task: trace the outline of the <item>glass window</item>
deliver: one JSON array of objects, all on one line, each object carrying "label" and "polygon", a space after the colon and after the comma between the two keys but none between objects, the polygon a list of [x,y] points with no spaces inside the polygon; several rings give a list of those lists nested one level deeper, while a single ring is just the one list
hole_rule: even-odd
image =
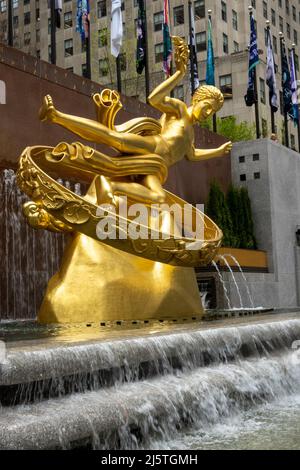
[{"label": "glass window", "polygon": [[25,12],[24,15],[24,23],[25,25],[30,24],[30,12]]},{"label": "glass window", "polygon": [[264,18],[268,19],[268,10],[266,1],[263,1],[263,14]]},{"label": "glass window", "polygon": [[64,53],[65,57],[72,56],[73,54],[73,39],[68,39],[64,41]]},{"label": "glass window", "polygon": [[228,37],[224,32],[223,34],[223,52],[226,54],[228,54],[229,50],[228,45]]},{"label": "glass window", "polygon": [[70,11],[65,13],[64,14],[64,28],[66,29],[72,27],[72,12]]},{"label": "glass window", "polygon": [[179,25],[184,24],[184,7],[185,6],[181,5],[177,7],[174,7],[173,11],[174,17],[174,26],[175,26]]},{"label": "glass window", "polygon": [[155,45],[155,61],[156,63],[164,61],[163,60],[163,43],[160,43]]},{"label": "glass window", "polygon": [[97,17],[99,18],[106,17],[107,15],[106,0],[99,0],[97,4]]},{"label": "glass window", "polygon": [[195,40],[196,38],[196,51],[198,52],[205,51],[206,49],[206,32],[204,31],[205,32],[196,33]]},{"label": "glass window", "polygon": [[219,80],[220,84],[220,88],[221,92],[225,95],[232,95],[232,76],[231,74],[227,74],[227,75],[220,76]]},{"label": "glass window", "polygon": [[221,16],[223,21],[227,22],[227,6],[225,2],[223,1],[221,1]]},{"label": "glass window", "polygon": [[238,29],[238,21],[237,12],[234,10],[232,10],[232,23],[233,29],[237,31]]},{"label": "glass window", "polygon": [[196,0],[198,1],[194,1],[194,8],[195,20],[206,17],[205,16],[205,0]]},{"label": "glass window", "polygon": [[164,17],[163,11],[156,13],[153,16],[154,31],[161,31],[162,29]]},{"label": "glass window", "polygon": [[271,20],[273,25],[276,26],[276,14],[275,10],[271,9]]}]

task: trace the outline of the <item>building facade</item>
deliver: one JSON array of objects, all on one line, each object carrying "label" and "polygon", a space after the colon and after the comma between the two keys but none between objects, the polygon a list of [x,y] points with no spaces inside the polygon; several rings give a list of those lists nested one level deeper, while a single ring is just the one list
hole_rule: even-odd
[{"label": "building facade", "polygon": [[[296,47],[296,65],[299,72],[300,8],[300,0],[249,0],[248,2],[239,0],[194,0],[192,3],[194,10],[197,55],[200,81],[204,83],[207,36],[207,10],[212,9],[213,36],[216,67],[216,83],[226,94],[225,104],[218,116],[223,117],[234,115],[240,121],[255,122],[254,107],[246,108],[244,101],[247,85],[248,54],[247,50],[250,32],[248,6],[252,5],[257,27],[261,63],[258,67],[257,80],[259,99],[260,129],[263,136],[267,136],[271,133],[270,124],[270,110],[268,102],[268,92],[265,81],[266,55],[266,20],[270,21],[276,65],[278,69],[277,80],[277,89],[281,89],[279,32],[283,31],[288,49],[295,43]],[[48,61],[50,56],[50,13],[47,0],[13,0],[14,46]],[[92,80],[111,87],[116,87],[116,63],[110,52],[110,34],[111,0],[91,0],[91,52]],[[124,39],[121,55],[122,92],[128,95],[145,101],[145,77],[136,73],[135,66],[136,44],[136,21],[138,13],[137,0],[123,0]],[[76,31],[76,0],[63,0],[62,25],[57,31],[57,65],[84,76],[86,67],[86,55],[79,35]],[[148,50],[151,90],[165,78],[162,69],[163,40],[162,33],[163,11],[163,0],[146,1],[148,40]],[[171,34],[183,37],[188,41],[189,33],[188,0],[170,0]],[[5,41],[7,36],[7,0],[0,0],[0,40]],[[175,96],[189,102],[190,98],[190,85],[188,75],[185,82],[176,88]],[[283,115],[280,109],[276,114],[276,124],[278,137],[280,141],[283,134]],[[291,148],[298,148],[297,133],[291,122],[289,128]]]}]

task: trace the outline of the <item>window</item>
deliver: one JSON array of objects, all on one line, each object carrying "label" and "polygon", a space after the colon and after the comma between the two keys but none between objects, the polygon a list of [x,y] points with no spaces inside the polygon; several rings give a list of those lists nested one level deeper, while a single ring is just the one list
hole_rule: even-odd
[{"label": "window", "polygon": [[17,0],[13,0],[13,6],[14,10],[16,7],[17,9],[19,5],[19,1]]},{"label": "window", "polygon": [[160,43],[155,45],[155,61],[156,63],[164,61],[163,60],[163,43]]},{"label": "window", "polygon": [[253,154],[253,161],[259,161],[260,157],[259,154]]},{"label": "window", "polygon": [[30,4],[30,0],[24,0],[24,5]]},{"label": "window", "polygon": [[174,97],[183,101],[184,99],[184,86],[182,85],[177,86],[174,90]]},{"label": "window", "polygon": [[82,76],[87,78],[87,66],[85,62],[84,65],[83,63],[81,67],[82,71]]},{"label": "window", "polygon": [[239,163],[245,163],[245,156],[239,156]]},{"label": "window", "polygon": [[36,8],[36,21],[40,21],[40,9],[38,8]]},{"label": "window", "polygon": [[98,45],[99,49],[101,47],[107,46],[108,43],[107,38],[107,28],[103,28],[99,30],[98,31]]},{"label": "window", "polygon": [[24,23],[25,25],[30,24],[30,12],[26,12],[25,14],[24,12]]},{"label": "window", "polygon": [[259,79],[260,89],[260,102],[264,104],[266,103],[266,99],[265,86],[265,80],[261,78]]},{"label": "window", "polygon": [[293,31],[294,38],[294,42],[297,46],[298,42],[298,35],[296,30]]},{"label": "window", "polygon": [[73,39],[69,39],[64,41],[64,53],[65,57],[72,56],[73,54]]},{"label": "window", "polygon": [[221,92],[225,95],[232,95],[232,76],[231,74],[227,74],[227,75],[220,76],[219,80],[220,84],[220,88]]},{"label": "window", "polygon": [[17,16],[13,16],[13,24],[14,28],[18,28],[19,24],[19,17]]},{"label": "window", "polygon": [[287,23],[286,27],[287,31],[287,36],[290,40],[291,36],[291,32],[290,25]]},{"label": "window", "polygon": [[240,181],[246,181],[246,174],[241,174],[240,177]]},{"label": "window", "polygon": [[223,52],[226,54],[228,54],[229,51],[228,46],[228,37],[224,32],[223,34]]},{"label": "window", "polygon": [[221,16],[223,21],[227,22],[227,6],[225,2],[223,1],[221,1]]},{"label": "window", "polygon": [[263,1],[263,15],[265,19],[268,19],[268,10],[266,1]]},{"label": "window", "polygon": [[198,52],[205,51],[206,49],[206,32],[204,31],[205,32],[196,33],[195,39],[196,41],[196,51]]},{"label": "window", "polygon": [[254,179],[260,179],[260,172],[255,172],[254,175]]},{"label": "window", "polygon": [[273,25],[276,26],[276,15],[275,10],[271,9],[271,20]]},{"label": "window", "polygon": [[278,0],[278,5],[281,9],[282,7],[282,0]]},{"label": "window", "polygon": [[194,2],[194,8],[195,20],[199,19],[200,18],[204,18],[205,16],[205,0],[198,0]]},{"label": "window", "polygon": [[251,4],[253,8],[256,8],[256,0],[251,0]]},{"label": "window", "polygon": [[99,18],[106,17],[107,15],[106,0],[99,0],[97,4],[97,17]]},{"label": "window", "polygon": [[163,24],[164,16],[163,12],[158,12],[153,15],[154,32],[155,31],[161,31],[162,29]]},{"label": "window", "polygon": [[6,12],[7,6],[7,0],[1,0],[0,3],[0,11],[1,13]]},{"label": "window", "polygon": [[25,32],[24,35],[24,45],[29,45],[31,40],[31,33],[29,32]]},{"label": "window", "polygon": [[286,14],[289,15],[290,13],[290,9],[289,0],[285,0],[286,8]]},{"label": "window", "polygon": [[70,11],[65,13],[64,14],[64,28],[67,29],[72,27],[72,12]]},{"label": "window", "polygon": [[235,41],[233,42],[234,48],[234,52],[236,52],[234,53],[239,52],[239,43]]},{"label": "window", "polygon": [[109,71],[108,64],[108,59],[106,58],[99,60],[99,73],[100,77],[109,75],[108,74],[108,69]]},{"label": "window", "polygon": [[232,23],[233,29],[237,31],[238,29],[238,21],[237,12],[234,10],[232,10]]},{"label": "window", "polygon": [[292,10],[293,18],[294,21],[297,21],[296,10],[295,6],[292,6]]},{"label": "window", "polygon": [[184,6],[182,5],[177,7],[174,7],[173,11],[174,15],[174,26],[175,26],[179,25],[184,24]]},{"label": "window", "polygon": [[283,19],[280,15],[279,17],[279,28],[282,33],[284,28],[283,22]]}]

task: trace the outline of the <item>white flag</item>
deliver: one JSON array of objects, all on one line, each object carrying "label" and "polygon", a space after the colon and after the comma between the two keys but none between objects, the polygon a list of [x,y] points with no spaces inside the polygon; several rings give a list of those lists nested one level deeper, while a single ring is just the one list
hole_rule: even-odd
[{"label": "white flag", "polygon": [[271,109],[275,112],[278,110],[278,103],[276,85],[276,81],[275,68],[273,50],[272,44],[271,33],[268,28],[267,35],[268,33],[267,40],[267,57],[266,78],[266,82],[269,89],[269,101]]},{"label": "white flag", "polygon": [[112,0],[111,15],[111,54],[116,57],[118,57],[122,45],[123,31],[122,13],[121,8],[121,0]]}]

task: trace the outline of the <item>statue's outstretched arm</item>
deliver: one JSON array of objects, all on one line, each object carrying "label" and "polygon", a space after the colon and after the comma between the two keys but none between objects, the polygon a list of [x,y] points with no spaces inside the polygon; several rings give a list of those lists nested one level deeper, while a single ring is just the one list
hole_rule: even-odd
[{"label": "statue's outstretched arm", "polygon": [[189,54],[188,46],[181,38],[174,36],[172,39],[175,49],[175,54],[176,72],[157,87],[155,88],[148,98],[148,104],[164,113],[178,112],[180,107],[186,106],[181,101],[168,96],[175,87],[181,82],[184,77],[186,72]]},{"label": "statue's outstretched arm", "polygon": [[187,158],[192,161],[199,161],[208,160],[212,158],[219,157],[221,157],[231,152],[232,148],[232,144],[231,142],[227,142],[219,147],[220,148],[212,149],[195,149],[194,156],[190,157]]}]

